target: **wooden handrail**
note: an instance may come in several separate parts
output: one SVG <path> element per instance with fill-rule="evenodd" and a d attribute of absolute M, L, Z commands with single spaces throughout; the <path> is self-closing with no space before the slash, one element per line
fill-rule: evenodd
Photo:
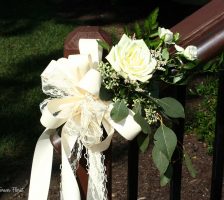
<path fill-rule="evenodd" d="M 224 47 L 224 0 L 213 0 L 197 11 L 190 16 L 183 20 L 179 23 L 174 26 L 171 30 L 174 32 L 179 32 L 181 36 L 180 44 L 183 46 L 188 46 L 186 45 L 192 44 L 198 47 L 198 56 L 201 61 L 205 61 L 213 57 L 219 53 Z"/>

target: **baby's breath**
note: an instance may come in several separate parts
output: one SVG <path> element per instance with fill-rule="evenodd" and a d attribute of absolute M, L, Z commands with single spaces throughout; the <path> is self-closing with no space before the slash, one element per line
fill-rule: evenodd
<path fill-rule="evenodd" d="M 157 122 L 157 114 L 156 107 L 152 105 L 147 105 L 148 106 L 144 109 L 145 113 L 145 116 L 146 114 L 145 118 L 150 125 Z"/>
<path fill-rule="evenodd" d="M 115 70 L 107 63 L 105 63 L 101 62 L 98 67 L 99 72 L 100 71 L 105 88 L 109 90 L 114 89 L 114 88 L 119 86 L 119 76 Z"/>

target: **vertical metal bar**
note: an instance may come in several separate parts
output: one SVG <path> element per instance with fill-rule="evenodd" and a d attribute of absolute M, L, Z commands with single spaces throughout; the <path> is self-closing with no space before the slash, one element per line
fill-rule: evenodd
<path fill-rule="evenodd" d="M 218 95 L 217 102 L 216 123 L 216 127 L 215 136 L 214 147 L 213 160 L 212 175 L 211 188 L 211 192 L 210 199 L 213 200 L 221 200 L 222 194 L 223 171 L 224 169 L 224 122 L 223 118 L 224 110 L 224 70 L 222 70 L 219 75 L 219 82 Z"/>
<path fill-rule="evenodd" d="M 137 141 L 137 138 L 135 138 L 135 139 L 129 142 L 128 151 L 128 190 L 127 199 L 130 200 L 137 200 L 138 194 L 138 172 L 139 154 L 139 149 Z"/>
<path fill-rule="evenodd" d="M 184 126 L 185 120 L 183 119 L 178 119 L 178 123 L 173 124 L 173 129 L 177 136 L 178 144 L 177 148 L 175 149 L 174 154 L 172 158 L 173 164 L 173 174 L 170 185 L 170 200 L 180 200 L 181 198 L 181 185 L 182 165 L 182 161 L 183 155 L 182 148 L 184 136 Z M 186 86 L 175 86 L 174 97 L 184 106 L 185 106 L 186 88 Z"/>

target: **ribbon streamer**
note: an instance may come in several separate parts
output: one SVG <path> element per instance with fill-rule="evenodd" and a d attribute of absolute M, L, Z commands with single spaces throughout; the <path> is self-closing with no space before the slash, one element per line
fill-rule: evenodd
<path fill-rule="evenodd" d="M 51 61 L 42 74 L 42 88 L 44 93 L 54 98 L 45 101 L 46 105 L 42 111 L 41 123 L 46 129 L 40 137 L 37 143 L 34 155 L 32 167 L 29 194 L 29 200 L 47 200 L 50 181 L 53 152 L 53 148 L 49 138 L 50 134 L 54 133 L 56 128 L 64 124 L 61 136 L 62 159 L 61 180 L 61 199 L 66 200 L 80 200 L 80 194 L 75 175 L 75 169 L 71 167 L 70 157 L 74 146 L 80 143 L 85 146 L 88 166 L 88 170 L 89 178 L 87 194 L 87 200 L 107 200 L 106 179 L 103 153 L 109 146 L 114 133 L 114 129 L 118 131 L 124 138 L 131 140 L 142 130 L 133 118 L 133 112 L 130 110 L 127 118 L 116 124 L 110 117 L 110 111 L 113 106 L 112 102 L 105 102 L 99 99 L 99 92 L 101 84 L 101 77 L 96 68 L 102 57 L 102 49 L 95 39 L 80 39 L 79 43 L 79 47 L 81 54 L 68 56 L 68 59 L 62 58 L 56 61 Z M 103 136 L 102 125 L 106 131 L 107 137 L 102 140 Z M 78 162 L 78 155 L 74 162 Z M 72 163 L 75 165 L 78 163 Z"/>

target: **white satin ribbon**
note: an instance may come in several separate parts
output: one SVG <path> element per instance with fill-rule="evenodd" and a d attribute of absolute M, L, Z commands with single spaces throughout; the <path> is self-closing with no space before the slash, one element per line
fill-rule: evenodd
<path fill-rule="evenodd" d="M 29 195 L 29 200 L 46 200 L 48 195 L 52 163 L 53 149 L 49 139 L 49 134 L 55 131 L 55 129 L 64 124 L 61 137 L 62 165 L 62 170 L 61 174 L 62 182 L 61 194 L 63 200 L 80 200 L 80 194 L 77 182 L 69 160 L 72 149 L 76 143 L 81 141 L 87 150 L 88 162 L 89 183 L 88 188 L 87 200 L 106 200 L 107 196 L 105 185 L 106 178 L 105 175 L 105 168 L 103 164 L 103 156 L 102 152 L 108 148 L 111 142 L 115 129 L 124 137 L 129 140 L 133 139 L 141 130 L 140 126 L 133 120 L 133 112 L 130 110 L 127 118 L 116 124 L 110 117 L 110 111 L 113 104 L 100 100 L 98 96 L 101 84 L 101 77 L 99 72 L 94 68 L 99 62 L 102 56 L 102 51 L 95 40 L 84 39 L 79 41 L 80 51 L 84 55 L 71 55 L 68 59 L 63 58 L 56 61 L 52 61 L 42 74 L 42 88 L 45 93 L 57 98 L 49 100 L 42 112 L 41 123 L 46 129 L 38 140 L 35 151 L 32 168 Z M 103 132 L 101 126 L 102 124 L 108 136 L 102 141 Z"/>
<path fill-rule="evenodd" d="M 35 200 L 42 200 L 47 199 L 49 189 L 51 173 L 52 165 L 53 152 L 53 148 L 51 143 L 49 139 L 50 135 L 55 131 L 53 130 L 46 129 L 42 134 L 38 140 L 35 150 L 33 159 L 32 170 L 30 181 L 30 184 L 29 195 L 28 199 Z"/>

